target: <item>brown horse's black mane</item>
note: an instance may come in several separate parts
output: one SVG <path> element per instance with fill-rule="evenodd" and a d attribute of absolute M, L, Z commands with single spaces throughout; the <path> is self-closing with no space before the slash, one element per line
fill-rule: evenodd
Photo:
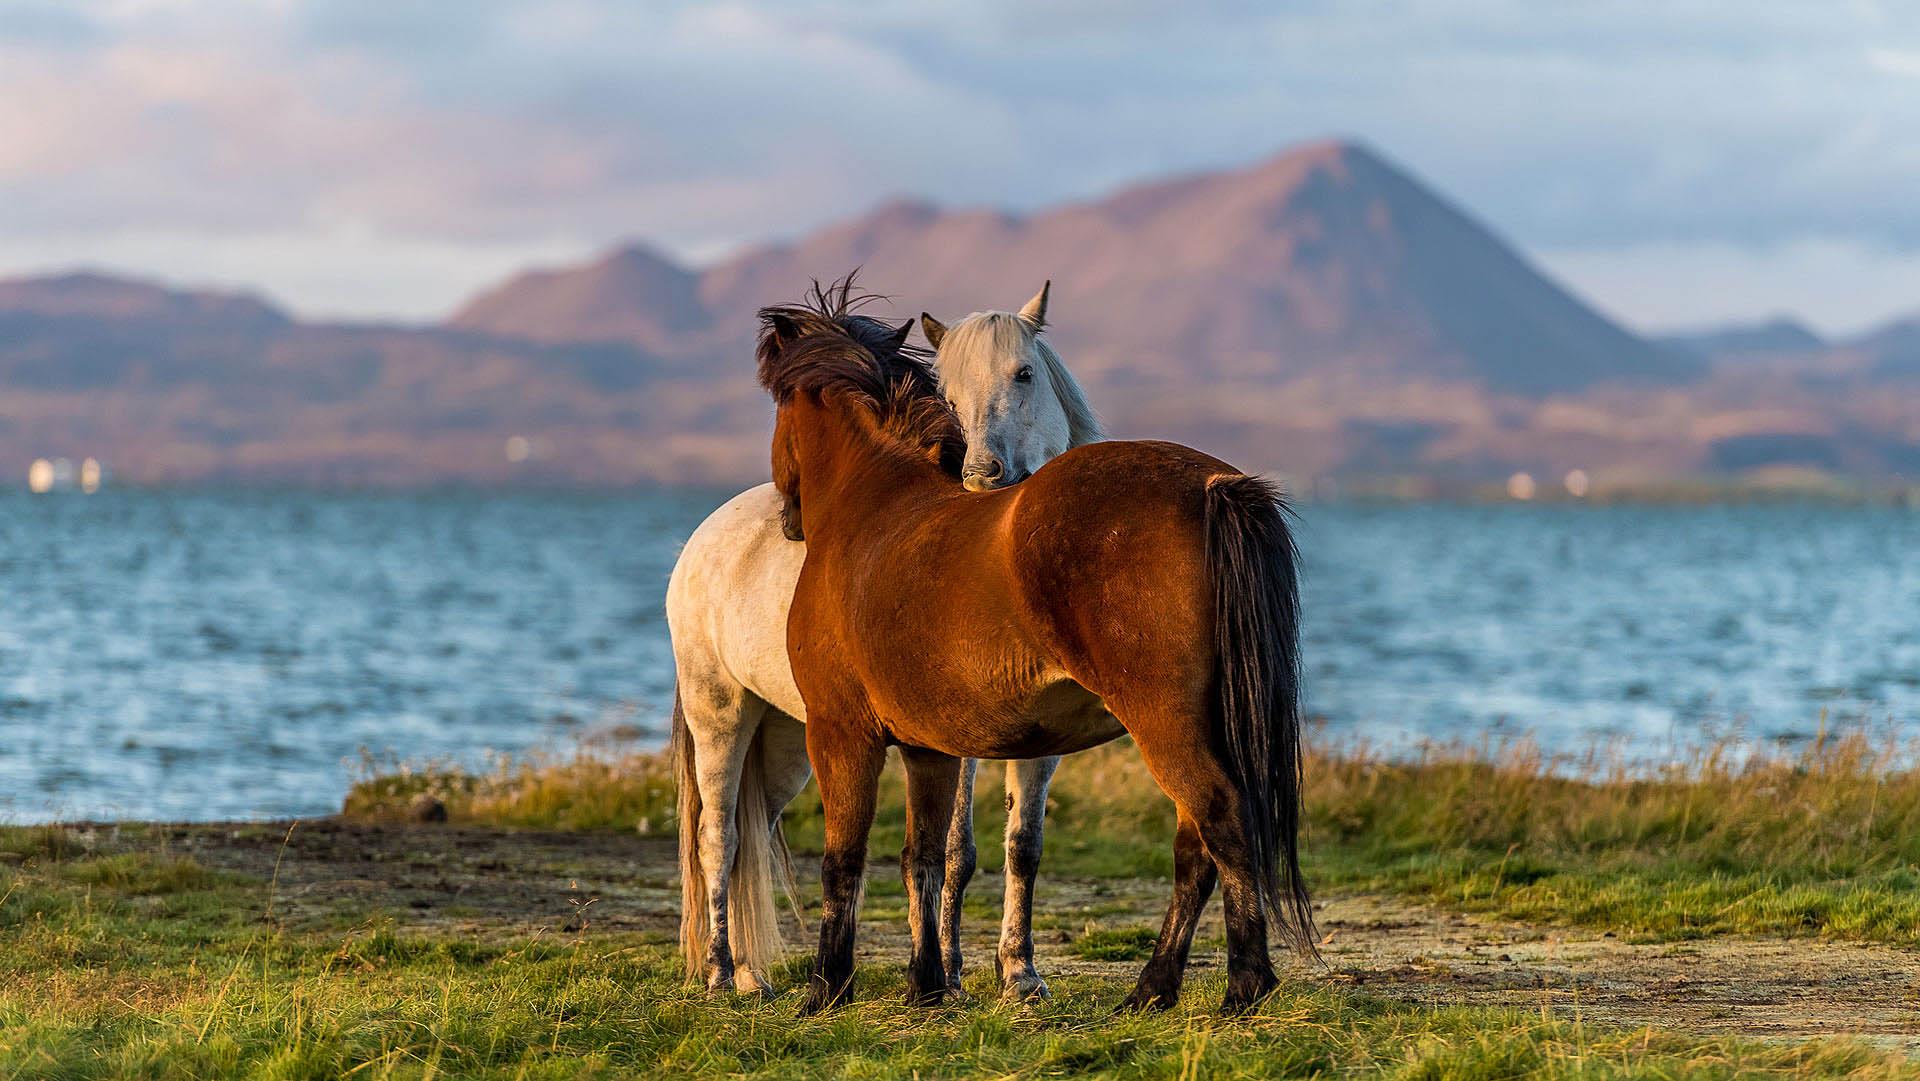
<path fill-rule="evenodd" d="M 939 450 L 941 463 L 955 474 L 964 451 L 963 431 L 942 394 L 927 350 L 904 343 L 908 326 L 897 328 L 857 312 L 857 308 L 881 298 L 856 291 L 852 273 L 826 286 L 817 281 L 801 304 L 762 307 L 757 352 L 759 382 L 782 405 L 798 394 L 842 397 L 873 414 L 882 432 L 918 450 Z"/>

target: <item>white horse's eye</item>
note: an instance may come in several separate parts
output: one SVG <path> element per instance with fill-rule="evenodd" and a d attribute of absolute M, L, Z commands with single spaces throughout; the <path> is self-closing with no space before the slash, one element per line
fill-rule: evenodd
<path fill-rule="evenodd" d="M 1033 370 L 1031 366 L 1023 366 L 1014 374 L 1014 381 L 1022 383 L 1028 383 L 1032 381 L 1033 377 Z"/>

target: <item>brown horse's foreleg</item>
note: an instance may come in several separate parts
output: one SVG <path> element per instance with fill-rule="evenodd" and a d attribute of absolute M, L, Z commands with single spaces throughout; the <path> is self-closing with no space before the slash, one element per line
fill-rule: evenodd
<path fill-rule="evenodd" d="M 854 947 L 868 839 L 875 814 L 878 778 L 885 761 L 884 745 L 862 734 L 831 732 L 823 721 L 811 718 L 807 728 L 809 757 L 815 770 L 824 813 L 825 839 L 822 866 L 823 911 L 819 946 L 809 983 L 809 992 L 801 1012 L 811 1014 L 845 1002 L 850 993 L 854 966 Z"/>
<path fill-rule="evenodd" d="M 940 940 L 940 905 L 948 849 L 947 840 L 953 817 L 963 760 L 934 751 L 902 747 L 902 756 L 907 772 L 906 840 L 901 857 L 902 874 L 906 889 L 912 945 L 907 1002 L 913 1005 L 937 1005 L 948 987 Z"/>
<path fill-rule="evenodd" d="M 1060 761 L 1058 757 L 1009 762 L 1007 770 L 1007 821 L 1005 837 L 1005 882 L 1002 926 L 996 960 L 1004 998 L 1049 998 L 1049 989 L 1035 968 L 1031 924 L 1033 891 L 1043 847 L 1043 832 L 1047 792 Z"/>
<path fill-rule="evenodd" d="M 1184 812 L 1180 812 L 1175 840 L 1175 888 L 1154 951 L 1139 977 L 1136 986 L 1121 1006 L 1122 1010 L 1146 1009 L 1155 1010 L 1169 1009 L 1178 1002 L 1193 936 L 1201 913 L 1212 894 L 1218 878 L 1215 865 L 1204 844 L 1198 824 Z"/>

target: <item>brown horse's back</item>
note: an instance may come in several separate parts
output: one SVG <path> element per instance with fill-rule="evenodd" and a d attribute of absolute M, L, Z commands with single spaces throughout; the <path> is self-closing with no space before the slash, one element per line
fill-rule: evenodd
<path fill-rule="evenodd" d="M 1162 678 L 1150 681 L 1194 702 L 1203 698 L 1210 678 L 1214 619 L 1206 543 L 1206 492 L 1212 478 L 1239 475 L 1228 463 L 1190 448 L 1161 441 L 1115 441 L 1088 445 L 1060 456 L 1019 487 L 1008 525 L 1010 567 L 1037 622 L 1051 630 L 1055 647 L 1087 689 L 1105 697 L 1120 682 L 1136 687 L 1149 670 Z"/>

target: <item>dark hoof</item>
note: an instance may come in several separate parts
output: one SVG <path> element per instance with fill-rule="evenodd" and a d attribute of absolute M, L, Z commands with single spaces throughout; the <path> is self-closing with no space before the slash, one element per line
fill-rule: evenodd
<path fill-rule="evenodd" d="M 1006 1001 L 1046 1001 L 1051 999 L 1051 992 L 1045 980 L 1036 974 L 1031 972 L 1017 975 L 1005 981 L 1002 991 L 1002 999 Z"/>
<path fill-rule="evenodd" d="M 800 1007 L 799 1014 L 804 1017 L 818 1015 L 829 1011 L 839 1004 L 835 996 L 811 991 Z"/>
<path fill-rule="evenodd" d="M 1120 1005 L 1116 1010 L 1116 1014 L 1156 1012 L 1164 1012 L 1171 1009 L 1177 1004 L 1178 998 L 1177 994 L 1149 993 L 1136 989 Z"/>
<path fill-rule="evenodd" d="M 812 1016 L 829 1011 L 847 1002 L 850 998 L 850 984 L 842 987 L 837 991 L 830 990 L 825 982 L 816 978 L 810 985 L 809 992 L 800 1009 L 801 1016 Z"/>
<path fill-rule="evenodd" d="M 929 988 L 913 984 L 910 980 L 908 991 L 905 996 L 905 1005 L 917 1007 L 935 1007 L 941 1005 L 948 990 L 944 982 L 935 984 Z"/>
<path fill-rule="evenodd" d="M 1236 1015 L 1250 1012 L 1279 988 L 1278 980 L 1269 972 L 1261 978 L 1231 979 L 1221 1007 L 1223 1014 Z"/>

